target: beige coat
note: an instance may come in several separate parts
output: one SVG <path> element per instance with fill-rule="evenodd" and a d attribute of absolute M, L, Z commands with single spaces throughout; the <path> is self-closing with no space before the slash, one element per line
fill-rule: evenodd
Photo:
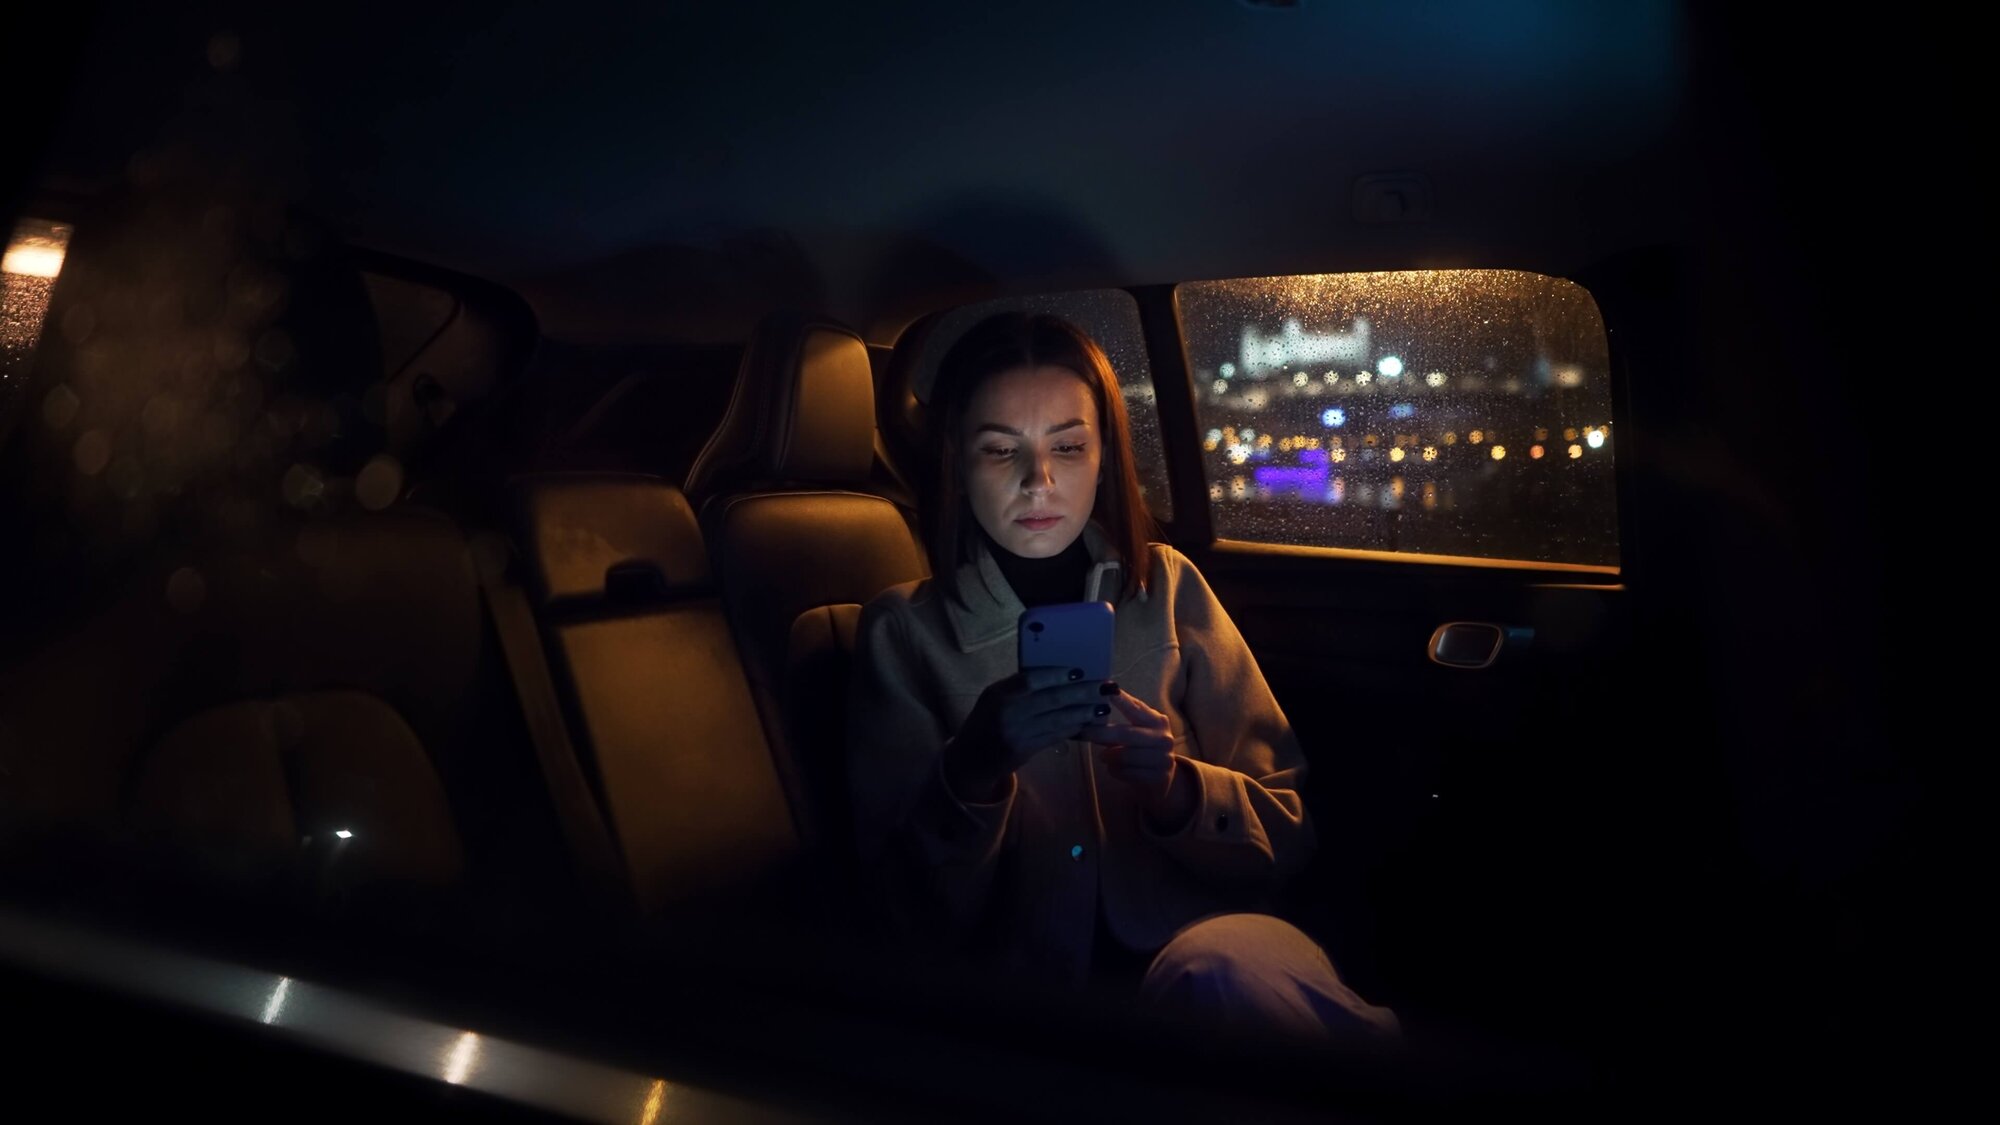
<path fill-rule="evenodd" d="M 1128 787 L 1111 777 L 1093 745 L 1073 740 L 1044 751 L 1022 768 L 995 804 L 969 804 L 956 798 L 944 781 L 941 752 L 988 685 L 1017 671 L 1016 623 L 1023 608 L 987 551 L 960 569 L 962 604 L 947 598 L 928 581 L 892 587 L 866 606 L 860 619 L 849 715 L 849 776 L 862 861 L 900 913 L 943 924 L 958 935 L 1001 949 L 1012 962 L 1074 983 L 1087 975 L 1100 916 L 1116 943 L 1134 951 L 1155 951 L 1186 923 L 1219 910 L 1257 909 L 1306 862 L 1315 839 L 1298 790 L 1307 769 L 1297 739 L 1234 625 L 1192 562 L 1169 545 L 1153 544 L 1149 591 L 1118 603 L 1113 677 L 1123 688 L 1170 717 L 1178 753 L 1200 781 L 1198 810 L 1182 829 L 1166 836 L 1151 830 Z M 1118 559 L 1093 524 L 1085 538 L 1107 595 L 1118 589 Z"/>

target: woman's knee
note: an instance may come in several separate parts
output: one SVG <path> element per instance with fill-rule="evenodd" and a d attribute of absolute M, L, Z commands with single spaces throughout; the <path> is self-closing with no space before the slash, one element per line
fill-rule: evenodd
<path fill-rule="evenodd" d="M 1183 928 L 1157 953 L 1140 987 L 1144 998 L 1224 1026 L 1263 1025 L 1290 1032 L 1396 1038 L 1401 1030 L 1393 1012 L 1366 1002 L 1343 983 L 1322 948 L 1293 924 L 1267 914 L 1239 913 L 1206 917 Z"/>
<path fill-rule="evenodd" d="M 1181 928 L 1157 953 L 1147 976 L 1175 977 L 1198 973 L 1231 978 L 1271 967 L 1307 971 L 1323 966 L 1332 971 L 1323 951 L 1308 935 L 1290 923 L 1271 915 L 1254 913 L 1233 913 L 1206 917 Z"/>

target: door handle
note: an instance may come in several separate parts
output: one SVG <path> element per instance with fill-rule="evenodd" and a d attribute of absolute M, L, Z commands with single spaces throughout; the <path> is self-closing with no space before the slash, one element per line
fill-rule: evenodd
<path fill-rule="evenodd" d="M 1438 626 L 1431 636 L 1428 645 L 1428 655 L 1433 662 L 1449 667 L 1471 670 L 1490 668 L 1507 650 L 1525 650 L 1532 642 L 1535 633 L 1531 627 L 1511 626 L 1482 622 L 1450 622 Z"/>

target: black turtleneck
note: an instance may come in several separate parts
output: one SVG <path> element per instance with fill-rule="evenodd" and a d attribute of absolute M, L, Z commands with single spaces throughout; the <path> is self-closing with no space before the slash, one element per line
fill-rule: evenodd
<path fill-rule="evenodd" d="M 1092 562 L 1084 537 L 1080 534 L 1066 550 L 1046 558 L 1027 558 L 1012 553 L 987 536 L 987 546 L 1009 586 L 1025 607 L 1083 600 Z"/>

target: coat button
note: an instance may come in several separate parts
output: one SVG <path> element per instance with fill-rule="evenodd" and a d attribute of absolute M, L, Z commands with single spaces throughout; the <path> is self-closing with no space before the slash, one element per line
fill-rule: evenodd
<path fill-rule="evenodd" d="M 1084 850 L 1081 844 L 1075 844 L 1069 850 L 1069 855 L 1072 860 L 1080 861 L 1083 855 Z"/>
<path fill-rule="evenodd" d="M 1227 814 L 1221 814 L 1216 817 L 1215 826 L 1218 831 L 1225 831 L 1229 828 L 1230 819 Z"/>

